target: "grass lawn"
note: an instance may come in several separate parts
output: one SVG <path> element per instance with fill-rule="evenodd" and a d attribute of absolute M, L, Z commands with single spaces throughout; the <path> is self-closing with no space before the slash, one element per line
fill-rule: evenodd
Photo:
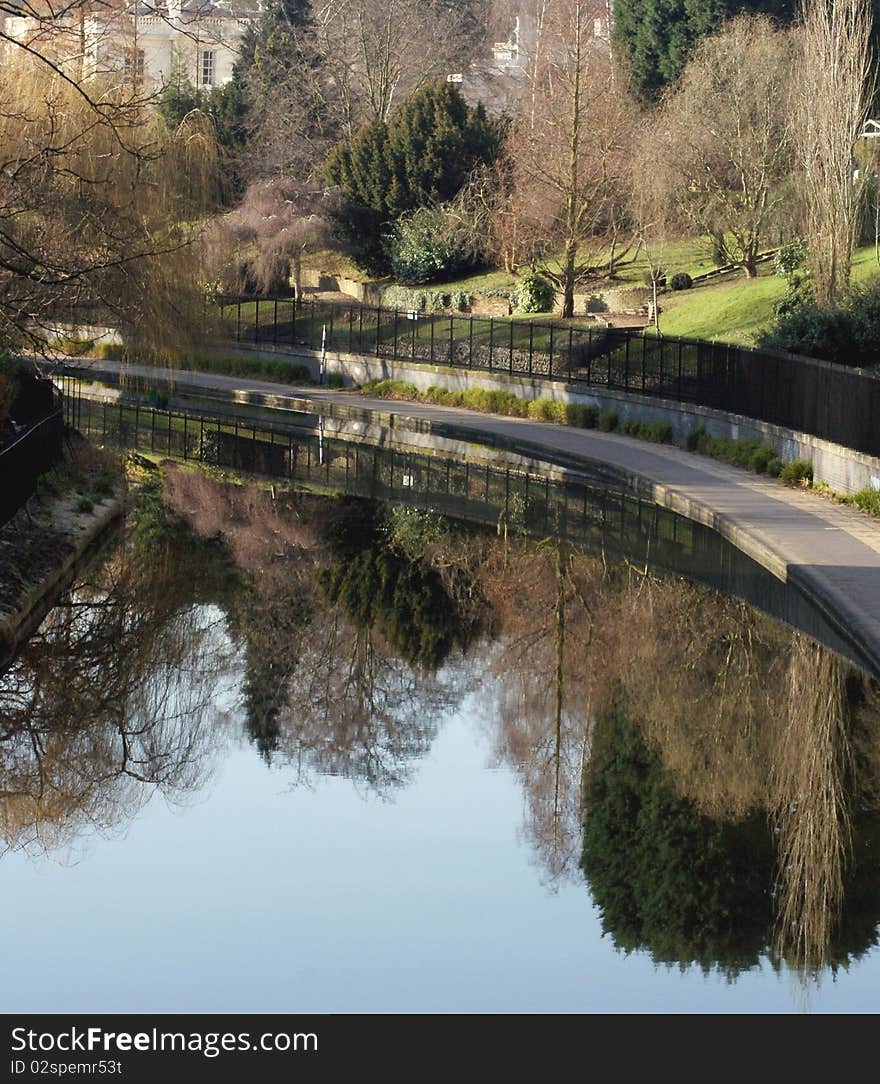
<path fill-rule="evenodd" d="M 742 275 L 733 275 L 719 283 L 698 286 L 689 291 L 663 294 L 662 300 L 661 329 L 667 335 L 725 341 L 752 345 L 757 334 L 774 322 L 775 307 L 785 294 L 785 283 L 783 278 L 774 274 L 769 266 L 763 265 L 758 279 L 748 280 Z M 857 250 L 853 259 L 852 280 L 854 284 L 863 284 L 880 273 L 873 246 L 869 245 Z"/>
<path fill-rule="evenodd" d="M 696 286 L 691 290 L 663 294 L 661 298 L 661 329 L 664 334 L 690 338 L 715 339 L 749 345 L 753 344 L 755 335 L 774 321 L 775 307 L 785 294 L 785 280 L 766 269 L 757 278 L 749 281 L 743 276 L 732 276 L 722 282 Z"/>

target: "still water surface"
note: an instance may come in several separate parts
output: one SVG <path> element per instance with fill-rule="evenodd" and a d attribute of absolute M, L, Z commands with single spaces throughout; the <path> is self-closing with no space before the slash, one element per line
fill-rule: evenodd
<path fill-rule="evenodd" d="M 129 524 L 127 539 L 89 570 L 0 682 L 0 755 L 3 1011 L 316 1012 L 875 1011 L 880 977 L 876 804 L 878 713 L 874 685 L 847 662 L 741 602 L 628 563 L 611 565 L 564 543 L 507 535 L 357 501 L 306 497 L 281 510 L 259 492 L 234 491 L 183 472 Z"/>

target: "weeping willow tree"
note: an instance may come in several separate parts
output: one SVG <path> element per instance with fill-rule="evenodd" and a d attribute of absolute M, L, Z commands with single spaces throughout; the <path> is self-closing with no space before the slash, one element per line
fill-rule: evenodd
<path fill-rule="evenodd" d="M 170 132 L 147 99 L 135 90 L 94 80 L 78 81 L 36 53 L 12 49 L 0 73 L 0 344 L 38 347 L 61 328 L 100 324 L 119 328 L 127 340 L 150 346 L 172 347 L 201 325 L 202 305 L 198 279 L 200 218 L 217 197 L 217 152 L 208 122 L 196 113 Z"/>

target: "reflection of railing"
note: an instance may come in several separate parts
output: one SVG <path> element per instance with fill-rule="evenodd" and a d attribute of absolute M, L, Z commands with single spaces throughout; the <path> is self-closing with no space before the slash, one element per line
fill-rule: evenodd
<path fill-rule="evenodd" d="M 50 413 L 19 434 L 0 451 L 0 525 L 6 523 L 25 503 L 33 493 L 40 475 L 52 467 L 61 457 L 64 426 L 63 411 L 60 393 L 56 391 L 54 395 L 54 407 Z"/>
<path fill-rule="evenodd" d="M 707 527 L 600 481 L 552 480 L 546 475 L 496 463 L 478 463 L 326 435 L 321 431 L 157 409 L 121 401 L 93 400 L 82 396 L 77 403 L 78 426 L 84 434 L 108 444 L 289 481 L 295 485 L 412 506 L 501 529 L 542 537 L 555 536 L 611 561 L 626 560 L 639 567 L 675 573 L 735 595 L 798 628 L 874 673 L 878 662 L 866 658 L 856 642 L 845 641 L 801 594 L 783 583 Z"/>
<path fill-rule="evenodd" d="M 880 455 L 880 379 L 863 371 L 808 358 L 760 351 L 728 344 L 668 337 L 657 338 L 632 329 L 603 328 L 463 315 L 438 315 L 287 298 L 220 297 L 221 317 L 238 342 L 328 350 L 546 380 L 564 381 L 585 389 L 605 389 L 712 407 L 807 433 L 871 455 Z"/>

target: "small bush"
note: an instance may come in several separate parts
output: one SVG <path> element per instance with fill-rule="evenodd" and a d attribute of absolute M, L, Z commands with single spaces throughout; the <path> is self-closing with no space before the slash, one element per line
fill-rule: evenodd
<path fill-rule="evenodd" d="M 598 416 L 598 428 L 604 432 L 610 432 L 617 429 L 619 420 L 617 412 L 612 409 L 604 409 Z"/>
<path fill-rule="evenodd" d="M 813 468 L 812 463 L 808 460 L 802 459 L 798 459 L 784 465 L 779 476 L 781 481 L 789 485 L 795 485 L 808 486 L 812 483 L 813 477 Z"/>
<path fill-rule="evenodd" d="M 535 272 L 528 272 L 521 278 L 516 290 L 515 301 L 517 309 L 523 313 L 538 313 L 551 312 L 555 299 L 555 289 L 549 281 Z"/>
<path fill-rule="evenodd" d="M 75 507 L 76 512 L 84 514 L 93 512 L 93 502 L 89 499 L 83 496 L 77 503 Z"/>
<path fill-rule="evenodd" d="M 689 452 L 702 451 L 707 437 L 706 430 L 704 424 L 700 423 L 689 432 L 686 438 L 686 447 Z"/>
<path fill-rule="evenodd" d="M 759 474 L 767 473 L 774 477 L 778 477 L 784 465 L 771 446 L 754 439 L 743 439 L 734 441 L 724 437 L 713 437 L 707 433 L 704 425 L 700 423 L 689 432 L 686 438 L 686 446 L 689 451 L 696 452 L 748 469 Z"/>
<path fill-rule="evenodd" d="M 670 423 L 656 421 L 644 427 L 647 439 L 657 443 L 671 443 L 673 439 L 673 430 Z"/>
<path fill-rule="evenodd" d="M 880 514 L 880 491 L 872 489 L 864 489 L 845 498 L 845 503 L 850 503 L 860 508 L 865 511 L 875 514 Z"/>
<path fill-rule="evenodd" d="M 343 375 L 338 372 L 334 371 L 326 374 L 326 387 L 339 389 L 345 387 L 345 381 Z"/>
<path fill-rule="evenodd" d="M 465 406 L 479 411 L 486 412 L 490 409 L 489 404 L 489 392 L 482 388 L 478 387 L 470 387 L 465 390 L 463 394 Z"/>
<path fill-rule="evenodd" d="M 594 406 L 585 404 L 566 404 L 566 419 L 569 425 L 590 429 L 596 427 L 598 418 L 598 408 Z"/>
<path fill-rule="evenodd" d="M 565 404 L 546 398 L 541 398 L 529 402 L 528 407 L 528 417 L 535 419 L 564 424 L 567 416 Z"/>
<path fill-rule="evenodd" d="M 773 260 L 774 269 L 777 275 L 790 276 L 805 264 L 808 253 L 808 247 L 805 238 L 795 238 L 780 246 Z"/>
<path fill-rule="evenodd" d="M 473 261 L 468 238 L 460 223 L 447 206 L 422 207 L 401 216 L 386 239 L 386 247 L 392 272 L 399 282 L 407 284 L 427 283 L 438 278 L 451 276 L 469 266 Z"/>
<path fill-rule="evenodd" d="M 678 272 L 671 277 L 670 286 L 673 291 L 678 291 L 689 290 L 694 286 L 693 279 L 687 272 Z"/>
<path fill-rule="evenodd" d="M 761 444 L 757 444 L 750 454 L 748 460 L 748 465 L 750 469 L 759 474 L 766 473 L 770 462 L 774 457 L 773 451 L 769 446 Z"/>

